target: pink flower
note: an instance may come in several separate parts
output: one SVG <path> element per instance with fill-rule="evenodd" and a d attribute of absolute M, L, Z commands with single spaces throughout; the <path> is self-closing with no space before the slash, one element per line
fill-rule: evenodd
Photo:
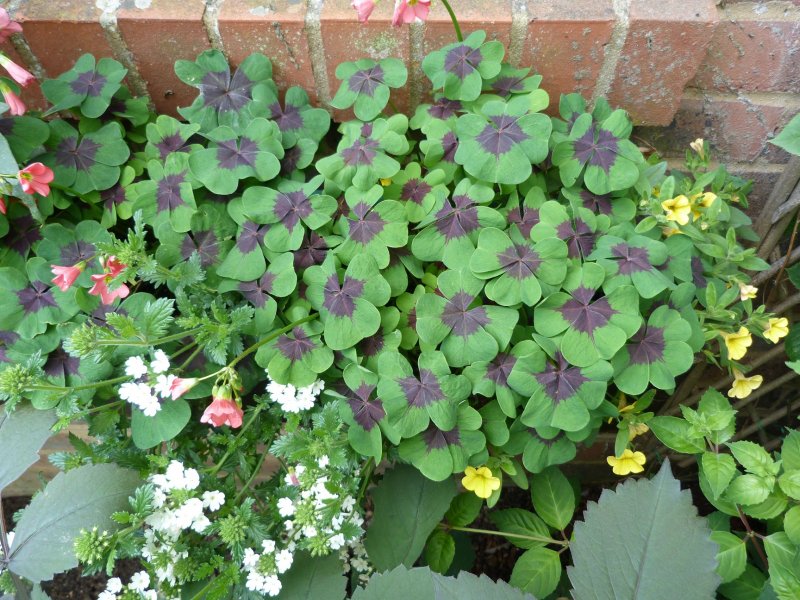
<path fill-rule="evenodd" d="M 426 21 L 430 8 L 430 0 L 396 0 L 394 14 L 392 20 L 393 26 L 399 26 L 404 23 L 409 24 L 418 21 Z"/>
<path fill-rule="evenodd" d="M 0 211 L 4 216 L 7 212 L 6 200 L 5 197 L 0 196 Z"/>
<path fill-rule="evenodd" d="M 235 401 L 228 397 L 223 397 L 230 394 L 224 394 L 218 397 L 212 395 L 212 402 L 206 409 L 201 418 L 201 423 L 209 423 L 216 427 L 224 425 L 228 425 L 233 428 L 237 428 L 242 425 L 243 417 L 243 410 L 237 405 Z"/>
<path fill-rule="evenodd" d="M 106 261 L 100 260 L 105 269 L 104 273 L 90 276 L 94 284 L 88 293 L 94 295 L 99 295 L 103 304 L 111 304 L 117 298 L 123 299 L 129 295 L 130 291 L 126 284 L 123 283 L 113 290 L 108 290 L 108 284 L 124 270 L 128 266 L 121 263 L 113 256 L 109 256 Z"/>
<path fill-rule="evenodd" d="M 0 86 L 2 90 L 2 94 L 6 103 L 9 107 L 11 115 L 18 116 L 23 115 L 26 111 L 26 106 L 18 96 L 6 85 Z"/>
<path fill-rule="evenodd" d="M 0 42 L 6 41 L 12 34 L 21 32 L 22 28 L 20 24 L 14 21 L 11 21 L 10 17 L 4 8 L 0 8 Z"/>
<path fill-rule="evenodd" d="M 43 196 L 49 195 L 50 191 L 49 183 L 53 181 L 54 175 L 52 170 L 40 162 L 34 162 L 18 172 L 18 179 L 23 191 L 29 194 L 37 193 Z"/>
<path fill-rule="evenodd" d="M 0 52 L 0 65 L 4 67 L 10 76 L 19 84 L 24 87 L 36 79 L 32 74 L 22 67 L 18 65 L 6 56 Z"/>
<path fill-rule="evenodd" d="M 52 266 L 51 271 L 56 276 L 52 279 L 52 283 L 58 287 L 62 291 L 67 291 L 83 271 L 84 263 L 78 263 L 77 265 L 71 266 Z"/>
<path fill-rule="evenodd" d="M 358 19 L 361 23 L 366 23 L 368 20 L 375 7 L 375 0 L 352 0 L 351 4 L 352 8 L 356 10 Z"/>
<path fill-rule="evenodd" d="M 198 380 L 195 378 L 188 378 L 184 379 L 175 377 L 172 381 L 169 388 L 170 395 L 173 400 L 177 399 L 196 385 Z"/>

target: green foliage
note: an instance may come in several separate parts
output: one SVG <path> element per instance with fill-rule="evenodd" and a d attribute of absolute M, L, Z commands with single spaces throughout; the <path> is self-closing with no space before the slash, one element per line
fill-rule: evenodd
<path fill-rule="evenodd" d="M 22 405 L 13 410 L 7 406 L 0 406 L 0 453 L 3 457 L 0 467 L 0 493 L 7 486 L 12 483 L 39 459 L 39 451 L 52 433 L 51 429 L 56 419 L 53 411 L 38 410 L 29 405 Z"/>
<path fill-rule="evenodd" d="M 325 557 L 312 557 L 306 553 L 299 553 L 295 557 L 292 567 L 282 579 L 282 587 L 280 598 L 288 600 L 337 600 L 344 599 L 347 580 L 342 572 L 340 561 L 333 555 Z"/>
<path fill-rule="evenodd" d="M 800 114 L 794 116 L 778 135 L 768 141 L 782 148 L 791 154 L 800 155 Z"/>
<path fill-rule="evenodd" d="M 624 597 L 670 598 L 674 597 L 675 573 L 681 573 L 681 597 L 703 599 L 711 597 L 719 584 L 719 577 L 715 574 L 717 546 L 711 539 L 707 525 L 692 505 L 690 493 L 680 490 L 680 484 L 672 475 L 667 461 L 653 480 L 628 481 L 617 486 L 616 491 L 604 490 L 598 502 L 589 504 L 582 521 L 576 522 L 571 549 L 574 566 L 567 569 L 575 597 L 615 598 Z"/>

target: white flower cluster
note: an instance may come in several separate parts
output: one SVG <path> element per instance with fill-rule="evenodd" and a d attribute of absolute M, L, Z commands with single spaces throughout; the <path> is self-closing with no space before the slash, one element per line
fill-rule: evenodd
<path fill-rule="evenodd" d="M 324 381 L 318 380 L 309 386 L 298 388 L 290 384 L 283 385 L 269 379 L 267 387 L 267 391 L 271 398 L 280 405 L 283 411 L 289 413 L 297 413 L 308 410 L 314 407 L 315 401 L 324 388 Z"/>
<path fill-rule="evenodd" d="M 357 573 L 361 584 L 366 585 L 374 571 L 373 566 L 369 563 L 365 546 L 360 539 L 339 550 L 339 557 L 343 564 L 343 570 L 346 575 L 352 570 Z"/>
<path fill-rule="evenodd" d="M 145 519 L 146 527 L 144 532 L 145 544 L 142 550 L 142 557 L 154 567 L 155 576 L 158 581 L 174 586 L 176 582 L 174 571 L 175 564 L 189 555 L 186 551 L 178 552 L 176 548 L 179 536 L 185 531 L 204 532 L 212 523 L 203 511 L 217 512 L 225 502 L 225 494 L 219 491 L 205 491 L 201 495 L 196 491 L 201 483 L 198 472 L 192 468 L 185 468 L 181 462 L 174 460 L 168 465 L 165 474 L 153 474 L 149 480 L 154 486 L 153 506 L 157 510 Z"/>
<path fill-rule="evenodd" d="M 149 574 L 145 571 L 141 571 L 132 575 L 131 579 L 127 586 L 123 584 L 120 578 L 116 577 L 109 579 L 105 590 L 99 594 L 97 600 L 117 600 L 123 594 L 128 597 L 135 595 L 146 600 L 157 600 L 158 596 L 156 590 L 150 588 L 151 580 Z"/>
<path fill-rule="evenodd" d="M 247 589 L 270 596 L 277 596 L 283 587 L 277 575 L 284 573 L 291 567 L 293 560 L 294 543 L 290 542 L 287 548 L 276 551 L 276 545 L 273 540 L 267 539 L 262 542 L 262 553 L 258 554 L 251 547 L 244 550 L 243 567 L 248 573 L 246 583 Z"/>
<path fill-rule="evenodd" d="M 313 540 L 315 548 L 324 547 L 334 552 L 360 541 L 362 533 L 363 518 L 356 508 L 356 501 L 352 495 L 336 493 L 330 490 L 330 477 L 319 472 L 329 463 L 326 456 L 318 460 L 319 469 L 308 470 L 304 465 L 298 465 L 285 477 L 286 485 L 300 487 L 297 500 L 286 497 L 280 498 L 277 503 L 279 514 L 284 517 L 303 515 L 302 521 L 288 519 L 283 523 L 289 539 L 298 540 L 305 538 Z M 359 480 L 355 476 L 352 481 Z"/>
<path fill-rule="evenodd" d="M 161 410 L 161 399 L 166 400 L 172 398 L 170 388 L 176 376 L 163 374 L 170 369 L 169 357 L 160 349 L 155 351 L 153 359 L 148 366 L 142 357 L 138 356 L 129 357 L 125 363 L 125 374 L 137 380 L 141 380 L 150 374 L 154 375 L 155 383 L 136 381 L 123 383 L 120 387 L 119 392 L 120 398 L 138 407 L 147 416 L 152 417 Z"/>

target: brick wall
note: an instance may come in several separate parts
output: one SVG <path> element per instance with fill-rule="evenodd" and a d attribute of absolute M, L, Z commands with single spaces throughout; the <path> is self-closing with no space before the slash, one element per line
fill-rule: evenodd
<path fill-rule="evenodd" d="M 635 134 L 640 144 L 651 144 L 668 157 L 681 157 L 690 140 L 703 136 L 709 140 L 718 158 L 730 164 L 733 171 L 756 180 L 754 197 L 756 210 L 789 157 L 765 142 L 800 109 L 800 0 L 773 1 L 703 0 L 452 0 L 465 32 L 481 28 L 507 45 L 510 61 L 541 72 L 554 109 L 561 92 L 579 91 L 591 99 L 603 96 L 629 111 L 639 126 Z M 117 57 L 129 70 L 129 85 L 138 93 L 147 93 L 159 110 L 170 112 L 189 102 L 195 93 L 176 78 L 171 65 L 178 58 L 192 58 L 206 48 L 221 48 L 235 64 L 255 50 L 273 59 L 276 82 L 282 88 L 301 84 L 317 102 L 325 103 L 336 89 L 335 68 L 337 62 L 365 57 L 399 56 L 409 63 L 409 85 L 399 92 L 398 105 L 407 110 L 426 98 L 426 86 L 419 62 L 427 51 L 454 40 L 448 15 L 436 0 L 428 22 L 394 30 L 390 25 L 393 0 L 381 0 L 367 26 L 357 22 L 349 0 L 14 0 L 2 2 L 25 30 L 3 49 L 39 75 L 58 75 L 84 52 Z M 32 105 L 42 101 L 32 90 L 26 98 Z"/>

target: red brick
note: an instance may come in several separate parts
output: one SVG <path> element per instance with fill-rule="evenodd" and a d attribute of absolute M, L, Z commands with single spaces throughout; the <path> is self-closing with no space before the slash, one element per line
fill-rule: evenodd
<path fill-rule="evenodd" d="M 42 93 L 40 87 L 40 81 L 36 81 L 21 89 L 20 98 L 26 106 L 27 110 L 45 110 L 47 103 Z M 0 50 L 8 56 L 11 60 L 32 72 L 34 71 L 19 54 L 9 40 L 0 44 Z M 0 68 L 0 73 L 5 74 Z"/>
<path fill-rule="evenodd" d="M 359 23 L 349 0 L 326 0 L 322 13 L 321 28 L 324 45 L 331 96 L 334 96 L 341 83 L 335 76 L 336 66 L 342 62 L 368 58 L 376 60 L 391 57 L 402 59 L 408 67 L 410 57 L 410 35 L 408 26 L 391 27 L 393 4 L 387 1 L 379 2 L 367 23 Z M 402 88 L 392 90 L 391 101 L 402 112 L 409 112 L 409 85 Z M 338 120 L 351 118 L 352 111 L 334 111 L 334 117 Z"/>
<path fill-rule="evenodd" d="M 664 155 L 683 156 L 690 142 L 699 137 L 706 139 L 710 145 L 714 158 L 722 162 L 751 162 L 757 159 L 772 163 L 785 163 L 789 157 L 787 153 L 768 142 L 800 109 L 800 98 L 784 95 L 765 96 L 756 94 L 736 96 L 694 93 L 682 100 L 679 109 L 670 125 L 663 128 L 651 127 L 637 128 L 637 135 L 651 143 Z"/>
<path fill-rule="evenodd" d="M 631 0 L 629 26 L 609 94 L 609 101 L 628 110 L 637 124 L 667 125 L 677 111 L 683 89 L 696 73 L 717 21 L 714 0 Z"/>
<path fill-rule="evenodd" d="M 765 4 L 743 3 L 728 8 L 720 14 L 721 21 L 713 36 L 706 56 L 692 85 L 699 88 L 726 91 L 740 90 L 753 91 L 800 91 L 800 8 L 786 2 L 770 2 Z"/>
<path fill-rule="evenodd" d="M 110 57 L 114 55 L 100 24 L 101 11 L 95 7 L 95 3 L 88 0 L 26 0 L 13 12 L 12 17 L 22 24 L 25 36 L 34 54 L 38 59 L 49 77 L 56 77 L 71 68 L 76 60 L 85 53 L 90 53 L 98 57 Z"/>
<path fill-rule="evenodd" d="M 528 2 L 529 22 L 521 63 L 523 67 L 533 66 L 534 70 L 543 76 L 542 88 L 549 92 L 551 100 L 549 112 L 556 114 L 560 95 L 578 91 L 588 98 L 592 93 L 605 57 L 605 47 L 610 41 L 615 18 L 611 0 L 556 0 L 548 3 Z"/>
<path fill-rule="evenodd" d="M 218 22 L 224 49 L 231 63 L 237 65 L 253 52 L 260 52 L 272 59 L 274 79 L 280 90 L 296 85 L 302 87 L 308 92 L 312 101 L 316 101 L 317 95 L 305 25 L 306 6 L 303 0 L 274 0 L 265 4 L 263 0 L 225 0 L 221 6 Z"/>
<path fill-rule="evenodd" d="M 451 3 L 458 19 L 464 38 L 472 32 L 480 29 L 486 31 L 488 40 L 498 40 L 502 42 L 507 52 L 510 43 L 512 16 L 512 0 L 501 0 L 489 3 L 485 0 L 460 0 Z M 431 5 L 431 9 L 425 27 L 424 43 L 423 48 L 424 54 L 434 51 L 445 45 L 455 42 L 456 38 L 451 18 L 442 4 L 434 1 Z"/>
<path fill-rule="evenodd" d="M 765 163 L 744 164 L 728 165 L 728 171 L 732 174 L 753 182 L 752 190 L 748 197 L 748 207 L 745 212 L 754 219 L 761 213 L 773 187 L 779 178 L 785 166 Z"/>
<path fill-rule="evenodd" d="M 149 8 L 139 9 L 126 4 L 117 12 L 117 24 L 127 48 L 134 56 L 139 73 L 146 82 L 152 100 L 158 111 L 176 115 L 176 107 L 190 105 L 197 95 L 197 90 L 181 82 L 174 72 L 174 61 L 181 59 L 194 60 L 198 54 L 211 47 L 202 21 L 205 5 L 202 0 L 153 0 Z"/>

